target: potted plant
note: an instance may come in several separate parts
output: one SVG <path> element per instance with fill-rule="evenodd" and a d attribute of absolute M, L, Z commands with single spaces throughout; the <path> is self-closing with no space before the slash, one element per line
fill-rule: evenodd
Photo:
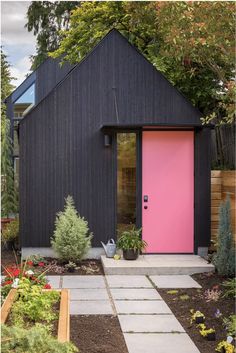
<path fill-rule="evenodd" d="M 19 219 L 15 218 L 17 219 L 12 220 L 11 222 L 7 223 L 2 231 L 2 240 L 5 246 L 8 250 L 16 250 L 16 243 L 18 239 L 19 231 Z"/>
<path fill-rule="evenodd" d="M 200 327 L 200 331 L 199 331 L 201 335 L 207 339 L 209 341 L 215 341 L 216 339 L 215 329 L 211 328 L 207 329 L 205 324 L 200 324 L 199 327 Z"/>
<path fill-rule="evenodd" d="M 191 321 L 191 325 L 194 321 L 197 324 L 201 324 L 205 321 L 205 317 L 204 314 L 197 310 L 195 313 L 194 310 L 190 310 L 190 311 L 192 314 Z"/>
<path fill-rule="evenodd" d="M 69 272 L 74 272 L 77 266 L 74 262 L 70 261 L 69 262 L 69 263 L 65 265 L 65 269 Z"/>
<path fill-rule="evenodd" d="M 117 247 L 123 250 L 123 258 L 127 260 L 135 260 L 138 258 L 139 252 L 145 249 L 147 245 L 145 241 L 141 239 L 141 229 L 137 229 L 133 228 L 132 230 L 122 232 L 120 237 L 117 242 Z"/>

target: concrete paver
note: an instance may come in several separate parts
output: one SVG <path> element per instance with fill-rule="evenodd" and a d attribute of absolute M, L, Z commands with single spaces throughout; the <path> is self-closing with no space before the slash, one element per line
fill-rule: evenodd
<path fill-rule="evenodd" d="M 100 288 L 95 288 L 97 289 L 92 288 L 92 289 L 85 288 L 81 288 L 79 289 L 70 289 L 70 299 L 73 300 L 109 300 L 109 297 L 106 289 Z"/>
<path fill-rule="evenodd" d="M 60 288 L 60 276 L 46 276 L 47 279 L 49 283 L 53 289 L 57 289 Z"/>
<path fill-rule="evenodd" d="M 149 288 L 111 288 L 110 290 L 112 296 L 114 300 L 162 300 L 162 299 L 160 295 L 155 289 Z"/>
<path fill-rule="evenodd" d="M 191 276 L 187 275 L 156 275 L 154 276 L 150 276 L 150 278 L 157 287 L 162 288 L 201 288 L 201 287 Z"/>
<path fill-rule="evenodd" d="M 107 315 L 111 314 L 110 315 L 114 314 L 111 305 L 110 301 L 106 300 L 102 301 L 102 300 L 97 301 L 93 300 L 95 301 L 71 301 L 70 304 L 70 314 L 73 315 L 101 315 L 99 314 Z"/>
<path fill-rule="evenodd" d="M 170 314 L 172 313 L 170 309 L 166 303 L 162 300 L 152 301 L 145 300 L 125 301 L 118 300 L 120 301 L 115 301 L 115 305 L 117 313 L 120 314 Z"/>
<path fill-rule="evenodd" d="M 200 353 L 195 345 L 186 333 L 180 333 L 182 334 L 174 333 L 170 334 L 166 333 L 162 334 L 158 333 L 159 334 L 145 334 L 125 333 L 124 335 L 126 343 L 129 353 L 174 353 Z"/>
<path fill-rule="evenodd" d="M 154 333 L 160 332 L 164 333 L 179 332 L 185 332 L 183 328 L 175 317 L 174 315 L 167 315 L 120 315 L 118 316 L 121 326 L 122 332 L 133 332 L 140 333 L 144 332 L 147 333 L 156 332 Z"/>
<path fill-rule="evenodd" d="M 152 286 L 149 280 L 145 276 L 141 275 L 107 275 L 106 277 L 108 284 L 110 288 L 152 288 Z"/>
<path fill-rule="evenodd" d="M 105 285 L 104 276 L 100 275 L 96 276 L 92 276 L 86 275 L 84 276 L 63 276 L 63 285 L 62 283 L 63 288 L 69 288 L 67 289 L 74 288 L 74 289 L 81 288 L 90 288 L 88 289 L 95 288 L 105 288 Z"/>

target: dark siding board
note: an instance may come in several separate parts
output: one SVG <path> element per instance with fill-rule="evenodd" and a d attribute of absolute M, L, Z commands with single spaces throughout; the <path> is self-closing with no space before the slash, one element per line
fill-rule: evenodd
<path fill-rule="evenodd" d="M 88 220 L 90 230 L 94 233 L 93 246 L 100 246 L 100 241 L 115 236 L 116 220 L 116 159 L 114 137 L 112 147 L 104 147 L 104 137 L 100 127 L 108 123 L 117 124 L 117 118 L 115 102 L 117 102 L 119 123 L 139 123 L 146 124 L 152 122 L 176 124 L 186 123 L 193 124 L 199 123 L 200 114 L 136 51 L 126 40 L 114 30 L 103 40 L 89 56 L 67 75 L 65 79 L 37 106 L 28 115 L 20 124 L 20 142 L 22 147 L 20 175 L 22 179 L 20 209 L 22 221 L 21 232 L 24 236 L 22 246 L 31 246 L 44 247 L 50 245 L 50 238 L 53 233 L 56 212 L 63 209 L 65 197 L 70 193 L 74 198 L 76 207 L 81 215 Z M 45 78 L 45 82 L 38 82 L 39 86 L 44 84 L 44 89 L 49 89 L 46 71 L 41 70 L 41 76 Z M 37 88 L 42 95 L 43 90 L 42 86 Z"/>
<path fill-rule="evenodd" d="M 195 252 L 197 253 L 198 247 L 207 247 L 210 245 L 211 223 L 211 170 L 210 166 L 211 156 L 211 141 L 210 136 L 211 132 L 209 128 L 195 131 L 195 196 L 194 194 L 195 202 L 195 223 Z"/>

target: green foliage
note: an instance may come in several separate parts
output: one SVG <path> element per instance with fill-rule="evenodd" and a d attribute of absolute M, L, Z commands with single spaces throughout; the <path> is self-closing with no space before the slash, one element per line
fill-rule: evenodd
<path fill-rule="evenodd" d="M 10 122 L 6 115 L 6 106 L 4 102 L 5 98 L 10 94 L 13 87 L 10 82 L 12 78 L 10 72 L 9 65 L 6 56 L 1 49 L 1 99 L 3 103 L 1 105 L 1 211 L 2 217 L 8 217 L 12 213 L 16 213 L 18 208 L 17 199 L 17 193 L 14 182 L 14 174 L 12 160 L 12 141 L 10 137 Z"/>
<path fill-rule="evenodd" d="M 32 69 L 34 70 L 46 59 L 48 55 L 48 51 L 52 51 L 58 48 L 60 40 L 60 34 L 59 32 L 61 29 L 68 30 L 71 10 L 77 7 L 79 3 L 78 1 L 57 1 L 53 2 L 49 1 L 33 1 L 30 5 L 27 12 L 27 23 L 25 26 L 29 32 L 33 31 L 34 35 L 37 35 L 37 45 L 36 49 L 37 55 L 32 57 L 33 64 L 32 65 Z"/>
<path fill-rule="evenodd" d="M 14 240 L 18 238 L 19 232 L 19 219 L 17 218 L 6 225 L 2 231 L 2 241 L 4 242 Z"/>
<path fill-rule="evenodd" d="M 19 353 L 58 353 L 74 353 L 79 351 L 72 343 L 61 343 L 55 338 L 50 335 L 46 327 L 42 325 L 38 324 L 31 328 L 27 329 L 11 326 L 1 325 L 1 353 L 8 353 L 12 352 Z"/>
<path fill-rule="evenodd" d="M 236 296 L 236 278 L 233 278 L 228 280 L 222 283 L 224 284 L 222 284 L 226 289 L 224 293 L 223 297 L 230 297 L 235 298 Z"/>
<path fill-rule="evenodd" d="M 180 297 L 180 300 L 185 301 L 190 299 L 190 296 L 186 294 L 182 294 L 184 295 L 180 295 L 179 299 Z"/>
<path fill-rule="evenodd" d="M 178 293 L 180 291 L 176 290 L 169 290 L 168 289 L 167 294 L 174 295 Z"/>
<path fill-rule="evenodd" d="M 33 265 L 36 266 L 40 263 L 43 262 L 43 263 L 47 263 L 46 259 L 39 254 L 34 254 L 36 255 L 32 255 L 27 258 L 27 261 L 32 261 Z"/>
<path fill-rule="evenodd" d="M 218 242 L 217 253 L 213 258 L 213 262 L 217 270 L 220 275 L 229 276 L 235 276 L 235 248 L 234 248 L 231 224 L 230 200 L 228 195 L 226 201 L 221 203 L 220 210 L 219 226 L 218 233 Z"/>
<path fill-rule="evenodd" d="M 224 318 L 223 320 L 223 324 L 227 331 L 227 334 L 231 336 L 236 337 L 236 316 L 234 313 L 232 316 L 231 314 L 228 318 Z"/>
<path fill-rule="evenodd" d="M 83 2 L 72 12 L 69 29 L 60 31 L 61 39 L 59 48 L 51 54 L 54 58 L 63 55 L 63 61 L 79 62 L 102 38 L 111 28 L 116 28 L 133 44 L 185 95 L 208 117 L 204 122 L 209 122 L 213 120 L 217 123 L 231 123 L 235 118 L 234 108 L 235 84 L 233 80 L 234 64 L 234 4 L 229 2 L 153 2 L 145 1 L 141 2 L 117 1 L 93 2 Z"/>
<path fill-rule="evenodd" d="M 141 229 L 138 230 L 134 228 L 131 230 L 122 232 L 117 242 L 117 247 L 124 250 L 135 249 L 133 250 L 138 250 L 140 251 L 145 249 L 147 245 L 147 243 L 143 240 L 140 238 Z"/>
<path fill-rule="evenodd" d="M 49 324 L 57 318 L 57 315 L 54 311 L 54 305 L 58 302 L 60 297 L 60 293 L 56 291 L 43 291 L 41 286 L 35 285 L 31 285 L 30 281 L 26 278 L 22 278 L 19 283 L 18 290 L 17 288 L 18 296 L 17 300 L 13 303 L 11 311 L 9 316 L 9 320 L 11 324 L 16 326 L 21 327 L 27 326 L 28 323 L 32 324 L 33 323 L 43 322 Z"/>
<path fill-rule="evenodd" d="M 88 222 L 82 217 L 78 213 L 75 208 L 73 199 L 70 195 L 66 198 L 66 202 L 64 212 L 59 212 L 56 217 L 55 226 L 54 236 L 51 240 L 52 246 L 59 258 L 63 260 L 77 262 L 83 258 L 83 257 L 88 251 L 91 245 L 92 233 L 89 233 Z"/>

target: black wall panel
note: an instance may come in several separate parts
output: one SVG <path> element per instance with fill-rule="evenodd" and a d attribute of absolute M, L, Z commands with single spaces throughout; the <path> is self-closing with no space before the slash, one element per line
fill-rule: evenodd
<path fill-rule="evenodd" d="M 64 199 L 68 194 L 72 195 L 79 213 L 87 219 L 91 230 L 94 234 L 93 246 L 100 246 L 100 241 L 115 236 L 116 191 L 115 156 L 115 143 L 110 147 L 104 147 L 104 137 L 100 127 L 107 124 L 130 124 L 167 123 L 171 125 L 186 124 L 192 125 L 200 124 L 200 113 L 137 51 L 115 30 L 107 35 L 93 51 L 62 80 L 20 123 L 20 210 L 22 246 L 46 247 L 50 245 L 50 238 L 53 233 L 56 212 L 63 209 Z M 47 72 L 44 72 L 37 84 L 39 95 L 43 96 L 46 83 L 41 82 L 43 76 L 47 80 Z M 208 183 L 204 169 L 201 182 Z M 202 168 L 200 158 L 197 167 Z"/>

